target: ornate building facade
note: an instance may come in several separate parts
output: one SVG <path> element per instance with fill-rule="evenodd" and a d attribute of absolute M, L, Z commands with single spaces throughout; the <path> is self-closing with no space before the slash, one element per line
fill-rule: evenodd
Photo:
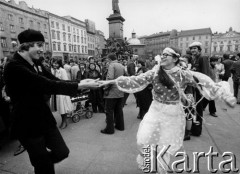
<path fill-rule="evenodd" d="M 51 51 L 50 35 L 49 31 L 48 16 L 48 12 L 41 10 L 28 7 L 28 6 L 24 1 L 20 1 L 18 5 L 14 0 L 7 1 L 3 0 L 0 0 L 0 39 L 2 52 L 3 56 L 7 56 L 13 53 L 14 51 L 13 44 L 12 46 L 13 41 L 17 43 L 17 38 L 18 34 L 24 30 L 29 29 L 33 29 L 41 31 L 45 38 L 45 43 L 44 52 L 49 51 Z"/>
<path fill-rule="evenodd" d="M 228 32 L 224 33 L 217 33 L 213 34 L 212 45 L 212 55 L 223 55 L 224 53 L 231 54 L 236 54 L 240 52 L 240 32 L 233 31 L 232 27 L 230 27 Z"/>

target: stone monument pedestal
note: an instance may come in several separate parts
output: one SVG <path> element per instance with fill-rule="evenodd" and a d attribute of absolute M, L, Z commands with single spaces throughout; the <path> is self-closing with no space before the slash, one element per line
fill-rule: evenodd
<path fill-rule="evenodd" d="M 113 13 L 115 14 L 111 14 L 107 19 L 109 22 L 109 38 L 114 38 L 118 40 L 122 40 L 123 38 L 123 23 L 125 20 L 121 15 L 120 13 Z"/>

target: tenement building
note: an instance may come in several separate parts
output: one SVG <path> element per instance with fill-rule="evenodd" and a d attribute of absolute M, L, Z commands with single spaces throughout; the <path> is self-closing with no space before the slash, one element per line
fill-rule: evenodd
<path fill-rule="evenodd" d="M 238 53 L 239 51 L 240 53 L 240 32 L 233 31 L 232 27 L 230 27 L 228 31 L 225 33 L 215 33 L 213 34 L 212 45 L 212 55 L 222 55 L 225 53 L 229 54 L 233 54 L 233 55 Z"/>
<path fill-rule="evenodd" d="M 172 30 L 172 31 L 165 32 L 161 32 L 144 37 L 141 37 L 140 40 L 146 44 L 145 50 L 147 55 L 149 55 L 153 56 L 162 54 L 163 49 L 170 46 L 176 46 L 177 42 L 177 34 L 178 34 L 176 30 Z"/>
<path fill-rule="evenodd" d="M 61 17 L 51 13 L 49 13 L 49 20 L 51 33 L 52 49 L 52 55 L 55 57 L 60 57 L 65 59 L 63 60 L 69 60 L 70 58 L 77 59 L 86 58 L 88 53 L 87 52 L 87 48 L 86 29 L 85 22 L 81 21 L 70 16 L 67 16 Z"/>
<path fill-rule="evenodd" d="M 18 34 L 24 30 L 29 29 L 33 29 L 38 30 L 42 32 L 45 38 L 45 42 L 44 52 L 49 51 L 51 51 L 50 37 L 48 21 L 48 13 L 45 11 L 28 7 L 28 6 L 24 1 L 20 1 L 18 5 L 14 0 L 7 1 L 3 0 L 0 0 L 0 34 L 1 48 L 3 56 L 7 56 L 11 55 L 14 51 L 15 50 L 14 46 L 15 46 L 13 43 L 17 43 L 17 38 Z M 17 44 L 16 47 L 19 46 Z"/>

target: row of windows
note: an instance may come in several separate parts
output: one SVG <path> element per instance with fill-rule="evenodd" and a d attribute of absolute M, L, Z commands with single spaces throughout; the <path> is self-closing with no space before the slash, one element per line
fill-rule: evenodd
<path fill-rule="evenodd" d="M 229 39 L 228 44 L 232 44 L 232 40 L 231 42 Z M 221 41 L 220 44 L 225 44 L 223 43 L 228 41 L 223 41 L 225 42 Z M 237 41 L 236 39 L 235 43 L 239 43 L 238 39 Z M 219 42 L 215 42 L 213 43 L 217 45 L 218 43 Z"/>
<path fill-rule="evenodd" d="M 95 49 L 95 48 L 94 44 L 88 44 L 88 48 L 91 49 Z"/>
<path fill-rule="evenodd" d="M 93 37 L 88 37 L 88 42 L 93 42 L 94 43 L 95 42 L 95 38 Z"/>
<path fill-rule="evenodd" d="M 65 27 L 67 26 L 64 24 L 62 24 L 62 30 L 65 31 L 66 31 L 66 28 L 67 28 L 67 31 L 70 32 L 71 32 L 71 27 L 69 26 Z M 79 31 L 79 29 L 74 27 L 73 28 L 73 32 L 75 35 L 75 32 L 78 36 L 80 34 Z M 51 28 L 55 28 L 55 22 L 53 21 L 51 21 Z M 86 31 L 81 30 L 81 36 L 83 37 L 83 35 L 86 36 Z M 60 29 L 60 26 L 58 22 L 56 22 L 56 29 Z"/>
<path fill-rule="evenodd" d="M 3 48 L 7 48 L 8 44 L 7 46 L 7 38 L 5 37 L 1 37 L 0 40 L 2 49 Z M 45 43 L 45 49 L 48 50 L 49 50 L 49 43 Z M 17 43 L 17 39 L 15 38 L 11 38 L 11 42 L 14 41 Z M 13 47 L 13 45 L 10 46 Z"/>
<path fill-rule="evenodd" d="M 202 35 L 198 36 L 196 36 L 188 37 L 184 38 L 186 37 L 182 37 L 181 36 L 180 41 L 186 40 L 187 41 L 192 38 L 192 40 L 202 40 L 200 39 L 204 38 L 204 35 L 200 36 Z M 210 37 L 207 35 L 206 34 L 205 39 L 208 39 Z M 197 39 L 197 38 L 198 38 L 199 39 Z"/>
<path fill-rule="evenodd" d="M 74 45 L 68 44 L 68 45 L 67 47 L 67 44 L 63 44 L 63 51 L 69 51 L 72 52 L 70 51 L 81 53 L 87 53 L 87 46 Z M 53 46 L 53 51 L 61 51 L 61 43 L 55 43 L 54 41 Z M 68 48 L 68 50 L 66 49 Z"/>
<path fill-rule="evenodd" d="M 227 51 L 232 51 L 232 48 L 234 48 L 230 45 L 227 46 Z M 239 51 L 239 45 L 235 45 L 235 47 L 234 51 Z M 220 53 L 221 51 L 222 53 L 224 46 L 219 46 Z M 218 51 L 217 50 L 217 46 L 212 47 L 214 48 L 214 52 Z"/>
<path fill-rule="evenodd" d="M 205 46 L 209 46 L 209 42 L 207 41 L 205 41 Z M 188 47 L 189 45 L 188 41 L 186 44 L 185 42 L 185 47 Z M 180 43 L 180 48 L 184 47 L 183 46 L 183 43 Z"/>
<path fill-rule="evenodd" d="M 9 26 L 9 30 L 11 33 L 15 33 L 16 31 L 16 26 L 11 24 Z M 4 23 L 0 22 L 0 31 L 4 31 L 6 28 L 6 26 L 4 27 L 3 28 L 3 24 Z M 47 38 L 48 38 L 48 35 L 46 31 L 44 31 L 44 37 Z M 26 29 L 24 27 L 20 27 L 20 30 L 23 31 Z"/>
<path fill-rule="evenodd" d="M 79 38 L 81 37 L 79 36 L 73 35 L 73 42 L 75 42 L 80 43 L 80 38 L 81 40 L 82 45 L 83 44 L 86 44 L 86 38 L 83 37 Z M 60 31 L 51 30 L 53 31 L 51 31 L 52 37 L 52 39 L 55 39 L 60 40 Z M 71 35 L 70 33 L 66 34 L 64 31 L 62 34 L 63 41 L 66 41 L 66 37 L 68 36 L 68 41 L 71 42 L 72 38 L 71 39 Z"/>
<path fill-rule="evenodd" d="M 7 39 L 5 37 L 1 37 L 0 39 L 1 43 L 1 47 L 3 48 L 7 48 Z M 11 42 L 14 41 L 17 43 L 17 39 L 15 38 L 11 38 Z M 13 48 L 13 45 L 12 46 Z"/>
<path fill-rule="evenodd" d="M 16 31 L 15 30 L 15 26 L 11 24 L 10 23 L 9 28 L 11 33 L 15 33 Z M 4 27 L 2 22 L 0 22 L 0 31 L 4 31 L 6 28 L 6 26 Z"/>
<path fill-rule="evenodd" d="M 24 24 L 24 18 L 23 17 L 19 17 L 18 20 L 20 24 Z M 13 16 L 12 14 L 8 14 L 8 20 L 13 21 L 14 21 Z M 34 21 L 33 20 L 29 20 L 29 24 L 31 28 L 34 24 Z M 37 28 L 40 29 L 41 27 L 41 23 L 39 22 L 37 22 Z M 47 29 L 47 24 L 44 23 L 43 25 L 44 29 Z"/>
<path fill-rule="evenodd" d="M 162 37 L 158 37 L 160 38 L 148 39 L 147 38 L 146 42 L 151 42 L 164 41 L 168 41 L 170 39 L 168 38 L 164 37 L 166 38 Z"/>

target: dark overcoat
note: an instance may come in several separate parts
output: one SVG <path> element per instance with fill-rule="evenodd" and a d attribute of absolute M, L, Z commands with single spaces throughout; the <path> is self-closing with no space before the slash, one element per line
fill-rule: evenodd
<path fill-rule="evenodd" d="M 46 95 L 56 94 L 69 95 L 74 95 L 77 93 L 78 83 L 70 81 L 63 81 L 55 77 L 49 72 L 45 69 L 43 65 L 37 62 L 34 62 L 35 67 L 29 63 L 17 53 L 16 53 L 10 61 L 6 65 L 4 72 L 4 78 L 7 92 L 10 97 L 13 104 L 13 111 L 14 119 L 12 128 L 13 134 L 17 137 L 35 137 L 43 135 L 47 131 L 52 128 L 56 127 L 56 122 L 46 100 Z"/>

